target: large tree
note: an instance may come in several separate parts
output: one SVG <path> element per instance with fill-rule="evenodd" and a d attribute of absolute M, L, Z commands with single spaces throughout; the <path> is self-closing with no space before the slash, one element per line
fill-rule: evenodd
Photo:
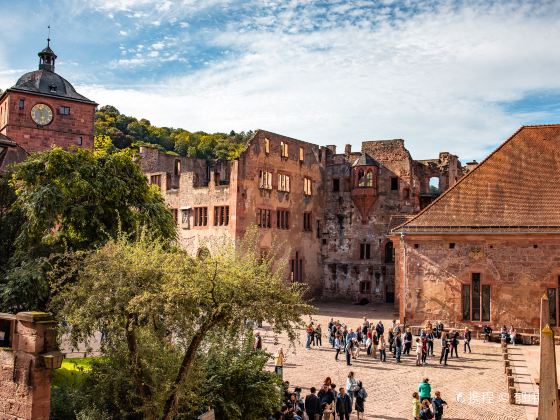
<path fill-rule="evenodd" d="M 110 242 L 98 250 L 88 254 L 74 266 L 78 282 L 60 295 L 63 316 L 67 319 L 75 342 L 86 340 L 99 330 L 105 331 L 107 338 L 104 344 L 105 355 L 110 356 L 122 343 L 126 343 L 128 354 L 130 375 L 134 382 L 136 395 L 142 403 L 142 411 L 147 417 L 174 418 L 180 406 L 189 403 L 182 398 L 188 378 L 192 375 L 197 355 L 207 347 L 211 336 L 227 336 L 236 341 L 245 334 L 246 320 L 257 319 L 269 322 L 277 333 L 284 332 L 294 341 L 302 315 L 310 313 L 313 308 L 303 302 L 304 287 L 297 283 L 287 283 L 283 274 L 285 267 L 273 253 L 262 256 L 257 247 L 256 233 L 250 232 L 241 244 L 226 243 L 212 253 L 193 259 L 179 249 L 168 250 L 154 242 L 142 240 L 131 243 L 122 240 Z M 163 353 L 171 342 L 177 358 L 176 370 L 163 385 L 156 380 L 162 378 L 153 369 L 144 352 L 145 340 L 159 347 Z"/>
<path fill-rule="evenodd" d="M 105 152 L 99 148 L 94 151 L 81 149 L 70 152 L 57 148 L 45 152 L 31 155 L 28 159 L 14 167 L 9 186 L 3 181 L 1 189 L 8 204 L 0 213 L 0 222 L 3 226 L 16 217 L 20 221 L 15 232 L 0 236 L 2 254 L 1 258 L 6 267 L 0 275 L 0 306 L 5 310 L 42 309 L 49 297 L 49 288 L 46 282 L 46 274 L 53 256 L 69 250 L 82 250 L 93 249 L 122 233 L 135 237 L 143 229 L 155 237 L 170 239 L 175 237 L 175 227 L 172 216 L 157 188 L 149 185 L 130 151 Z"/>

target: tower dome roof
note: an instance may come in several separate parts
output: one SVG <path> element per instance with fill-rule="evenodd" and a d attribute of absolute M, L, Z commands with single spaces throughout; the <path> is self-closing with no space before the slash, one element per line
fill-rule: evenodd
<path fill-rule="evenodd" d="M 94 102 L 83 96 L 77 93 L 72 84 L 65 79 L 63 77 L 52 71 L 40 69 L 27 73 L 20 77 L 14 86 L 9 90 L 22 91 L 44 95 L 57 97 L 84 102 L 93 103 Z"/>

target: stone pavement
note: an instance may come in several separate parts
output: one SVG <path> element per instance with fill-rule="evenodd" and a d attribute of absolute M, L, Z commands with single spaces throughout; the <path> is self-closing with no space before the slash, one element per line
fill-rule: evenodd
<path fill-rule="evenodd" d="M 459 359 L 450 359 L 446 368 L 439 365 L 440 344 L 436 341 L 434 356 L 429 358 L 427 366 L 415 367 L 415 355 L 404 356 L 401 364 L 397 365 L 389 352 L 386 363 L 382 363 L 367 356 L 364 351 L 351 367 L 346 366 L 343 354 L 337 363 L 327 338 L 323 337 L 323 346 L 305 350 L 305 333 L 302 329 L 299 342 L 287 352 L 288 356 L 284 370 L 284 379 L 290 381 L 292 391 L 294 386 L 302 386 L 303 395 L 307 395 L 311 386 L 320 387 L 327 375 L 339 386 L 345 386 L 348 371 L 353 370 L 357 379 L 362 381 L 369 395 L 366 401 L 366 419 L 378 419 L 391 420 L 411 418 L 412 396 L 422 378 L 429 377 L 433 391 L 440 390 L 448 405 L 445 410 L 444 419 L 507 419 L 518 420 L 528 418 L 522 405 L 510 405 L 507 401 L 507 389 L 499 343 L 484 343 L 480 340 L 472 340 L 471 345 L 473 353 L 464 355 L 460 342 Z M 393 306 L 382 305 L 318 304 L 318 313 L 312 318 L 321 325 L 324 333 L 331 316 L 354 329 L 361 324 L 363 316 L 376 323 L 381 319 L 387 331 L 393 315 Z M 273 354 L 279 346 L 288 347 L 286 337 L 275 337 L 266 325 L 261 330 L 264 347 Z M 271 361 L 268 368 L 274 369 Z"/>
<path fill-rule="evenodd" d="M 539 349 L 539 346 L 516 346 L 508 345 L 508 353 L 514 379 L 514 385 L 516 389 L 517 404 L 518 403 L 525 408 L 527 420 L 536 420 L 538 413 L 538 399 L 534 397 L 539 391 L 538 387 L 528 365 L 524 349 L 527 348 Z"/>

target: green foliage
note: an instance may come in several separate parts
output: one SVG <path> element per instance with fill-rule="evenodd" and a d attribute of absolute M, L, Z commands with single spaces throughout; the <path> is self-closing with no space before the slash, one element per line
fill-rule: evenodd
<path fill-rule="evenodd" d="M 248 141 L 253 134 L 252 131 L 237 133 L 232 130 L 229 134 L 221 133 L 210 134 L 203 132 L 192 133 L 182 129 L 177 129 L 166 127 L 155 127 L 146 119 L 139 119 L 121 114 L 115 107 L 107 105 L 102 107 L 96 112 L 95 121 L 95 137 L 109 137 L 115 147 L 120 148 L 136 147 L 145 144 L 157 146 L 162 151 L 175 152 L 179 155 L 205 159 L 223 159 L 232 160 L 238 158 L 241 152 L 245 150 Z"/>
<path fill-rule="evenodd" d="M 203 258 L 192 259 L 181 249 L 170 249 L 160 242 L 141 237 L 133 242 L 123 238 L 111 240 L 100 248 L 68 259 L 74 262 L 69 270 L 78 282 L 60 285 L 62 291 L 56 298 L 62 316 L 68 321 L 71 340 L 75 343 L 87 341 L 95 331 L 105 331 L 107 338 L 101 346 L 110 370 L 93 364 L 91 377 L 95 379 L 88 388 L 98 409 L 118 413 L 118 418 L 141 416 L 148 418 L 192 418 L 193 413 L 203 412 L 207 406 L 215 406 L 226 419 L 256 418 L 278 407 L 277 378 L 263 371 L 267 355 L 251 352 L 245 325 L 246 319 L 260 319 L 270 322 L 275 332 L 286 332 L 293 341 L 303 314 L 311 313 L 312 308 L 303 302 L 304 287 L 299 284 L 287 284 L 283 278 L 284 262 L 275 266 L 276 257 L 273 252 L 261 259 L 255 230 L 249 232 L 242 244 L 225 243 Z M 252 418 L 248 411 L 250 406 L 258 415 Z M 258 409 L 249 405 L 259 401 Z M 247 402 L 238 401 L 241 394 Z M 219 396 L 213 389 L 220 389 Z"/>
<path fill-rule="evenodd" d="M 139 235 L 143 228 L 150 236 L 171 239 L 175 238 L 175 227 L 172 216 L 158 190 L 148 185 L 145 177 L 133 159 L 131 151 L 112 151 L 112 146 L 107 144 L 106 139 L 101 139 L 95 151 L 80 149 L 70 152 L 55 148 L 43 153 L 34 154 L 14 168 L 8 184 L 5 178 L 0 178 L 0 262 L 0 311 L 36 310 L 44 309 L 50 297 L 50 286 L 46 275 L 52 268 L 52 257 L 68 250 L 84 250 L 96 248 L 122 232 L 133 237 Z"/>

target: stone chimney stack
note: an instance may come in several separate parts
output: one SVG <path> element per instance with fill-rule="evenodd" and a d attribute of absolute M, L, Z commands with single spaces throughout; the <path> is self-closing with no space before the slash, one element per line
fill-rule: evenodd
<path fill-rule="evenodd" d="M 351 151 L 352 147 L 351 144 L 346 144 L 345 147 L 344 152 L 346 156 L 349 156 L 351 154 L 352 150 Z"/>
<path fill-rule="evenodd" d="M 329 150 L 330 150 L 333 155 L 336 154 L 336 149 L 337 149 L 336 145 L 328 145 L 325 147 Z"/>

